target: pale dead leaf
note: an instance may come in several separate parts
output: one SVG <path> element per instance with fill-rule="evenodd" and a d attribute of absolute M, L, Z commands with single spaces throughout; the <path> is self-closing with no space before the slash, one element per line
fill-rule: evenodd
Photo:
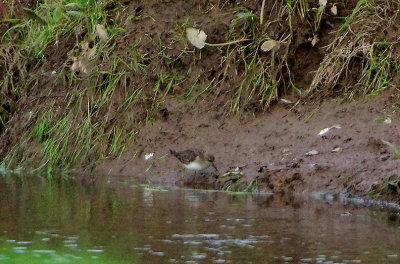
<path fill-rule="evenodd" d="M 319 41 L 318 37 L 316 36 L 315 35 L 311 42 L 312 46 L 314 47 Z"/>
<path fill-rule="evenodd" d="M 87 60 L 84 58 L 80 58 L 74 57 L 73 60 L 73 64 L 71 66 L 71 71 L 75 73 L 81 73 L 88 74 Z"/>
<path fill-rule="evenodd" d="M 96 46 L 93 46 L 91 49 L 90 46 L 89 42 L 87 42 L 87 41 L 82 44 L 82 56 L 85 56 L 90 59 L 91 58 L 95 56 L 96 52 Z"/>
<path fill-rule="evenodd" d="M 77 3 L 69 3 L 63 6 L 68 10 L 76 10 L 74 11 L 81 9 L 81 5 Z"/>
<path fill-rule="evenodd" d="M 327 4 L 327 0 L 319 0 L 319 6 L 321 7 L 325 7 Z"/>
<path fill-rule="evenodd" d="M 66 11 L 66 13 L 76 18 L 83 18 L 84 16 L 85 15 L 81 12 L 72 10 L 70 11 Z"/>
<path fill-rule="evenodd" d="M 337 6 L 333 5 L 331 8 L 331 12 L 333 16 L 334 14 L 336 17 L 337 13 Z"/>
<path fill-rule="evenodd" d="M 109 36 L 107 31 L 103 25 L 99 24 L 97 24 L 96 27 L 96 34 L 99 38 L 100 40 L 105 42 L 107 40 Z"/>
<path fill-rule="evenodd" d="M 261 50 L 265 52 L 271 51 L 272 50 L 276 51 L 279 50 L 280 46 L 281 43 L 278 41 L 270 39 L 270 40 L 265 41 L 261 46 Z"/>
<path fill-rule="evenodd" d="M 186 31 L 186 35 L 189 42 L 197 48 L 201 49 L 205 46 L 205 42 L 207 37 L 206 33 L 202 30 L 201 30 L 194 28 L 187 28 Z"/>
<path fill-rule="evenodd" d="M 281 98 L 280 101 L 284 104 L 288 104 L 286 105 L 290 104 L 293 104 L 293 102 L 287 99 Z"/>

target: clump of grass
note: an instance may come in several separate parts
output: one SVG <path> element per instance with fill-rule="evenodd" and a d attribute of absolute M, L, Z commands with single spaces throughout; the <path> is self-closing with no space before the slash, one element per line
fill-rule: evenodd
<path fill-rule="evenodd" d="M 345 83 L 344 92 L 345 97 L 352 98 L 355 94 L 368 95 L 374 95 L 390 86 L 390 74 L 398 70 L 398 55 L 394 55 L 393 50 L 395 43 L 381 39 L 374 39 L 376 32 L 384 30 L 395 24 L 396 12 L 390 18 L 387 14 L 392 14 L 391 10 L 396 10 L 400 4 L 396 1 L 377 0 L 369 1 L 360 0 L 350 16 L 346 18 L 345 22 L 341 28 L 336 34 L 332 43 L 327 46 L 327 53 L 315 74 L 312 82 L 307 92 L 312 93 L 323 91 L 326 93 L 333 92 L 337 84 L 345 79 L 348 75 L 350 70 L 359 69 L 358 75 L 355 83 Z M 354 67 L 350 69 L 352 63 Z"/>
<path fill-rule="evenodd" d="M 103 39 L 97 40 L 95 30 L 98 26 L 98 22 L 106 18 L 104 7 L 105 2 L 85 1 L 76 1 L 66 4 L 61 1 L 46 1 L 30 11 L 31 17 L 40 17 L 35 20 L 28 19 L 11 28 L 3 35 L 0 56 L 5 62 L 6 77 L 10 77 L 16 63 L 22 63 L 22 58 L 26 56 L 36 63 L 40 61 L 46 62 L 44 55 L 47 46 L 51 44 L 57 45 L 63 36 L 86 33 L 83 45 L 76 45 L 75 49 L 80 49 L 89 42 L 94 42 L 94 47 L 89 51 L 84 51 L 91 55 L 75 52 L 79 56 L 86 56 L 88 70 L 84 71 L 85 77 L 92 85 L 90 86 L 74 73 L 66 75 L 70 69 L 64 64 L 62 69 L 56 69 L 59 73 L 54 83 L 60 85 L 69 86 L 70 92 L 66 94 L 65 100 L 53 100 L 51 104 L 45 106 L 44 111 L 35 108 L 35 118 L 21 125 L 25 131 L 21 137 L 23 140 L 14 146 L 2 162 L 2 166 L 7 169 L 25 164 L 32 158 L 41 161 L 38 169 L 45 169 L 50 178 L 61 168 L 61 173 L 69 173 L 78 161 L 93 163 L 104 158 L 118 158 L 129 143 L 133 141 L 135 132 L 124 124 L 110 121 L 112 113 L 110 107 L 113 101 L 113 94 L 123 87 L 128 71 L 142 63 L 136 59 L 129 63 L 125 59 L 114 54 L 115 46 L 112 40 L 122 34 L 124 30 L 106 27 L 108 32 L 103 34 Z M 12 94 L 17 95 L 23 92 L 36 77 L 32 76 L 30 81 L 14 83 L 14 79 L 10 78 L 3 81 L 2 85 L 14 87 Z M 41 148 L 31 157 L 27 157 L 30 145 L 37 143 Z M 27 73 L 26 65 L 18 68 L 20 74 L 23 78 Z M 7 50 L 17 50 L 13 54 Z M 129 104 L 134 98 L 125 101 Z M 109 34 L 109 40 L 104 38 Z"/>

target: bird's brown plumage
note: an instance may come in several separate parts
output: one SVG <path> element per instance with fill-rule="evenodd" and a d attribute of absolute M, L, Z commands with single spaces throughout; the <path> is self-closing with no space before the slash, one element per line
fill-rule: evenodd
<path fill-rule="evenodd" d="M 210 165 L 212 165 L 217 171 L 217 169 L 214 164 L 215 159 L 214 156 L 210 155 L 206 155 L 204 151 L 196 149 L 187 149 L 187 150 L 176 152 L 178 151 L 170 150 L 170 153 L 176 157 L 182 164 L 187 165 L 190 163 L 195 161 L 197 157 L 205 162 L 209 163 L 208 167 Z"/>

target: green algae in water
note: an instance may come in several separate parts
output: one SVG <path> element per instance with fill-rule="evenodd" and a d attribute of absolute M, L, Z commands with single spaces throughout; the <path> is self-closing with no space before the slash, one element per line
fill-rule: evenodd
<path fill-rule="evenodd" d="M 39 240 L 31 242 L 29 241 L 21 243 L 14 240 L 10 240 L 0 239 L 0 263 L 9 264 L 23 264 L 28 263 L 33 264 L 52 263 L 56 264 L 59 263 L 96 264 L 103 263 L 101 264 L 127 263 L 107 255 L 103 250 L 95 249 L 79 249 L 81 248 L 72 249 L 60 247 L 58 248 Z M 135 261 L 130 260 L 129 263 L 137 263 Z"/>

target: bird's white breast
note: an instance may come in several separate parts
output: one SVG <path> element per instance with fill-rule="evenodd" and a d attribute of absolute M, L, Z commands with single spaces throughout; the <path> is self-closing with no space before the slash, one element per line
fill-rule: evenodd
<path fill-rule="evenodd" d="M 210 164 L 208 162 L 204 161 L 203 161 L 197 157 L 196 158 L 196 159 L 188 164 L 183 164 L 184 167 L 189 170 L 197 170 L 195 171 L 202 170 L 208 168 Z"/>

